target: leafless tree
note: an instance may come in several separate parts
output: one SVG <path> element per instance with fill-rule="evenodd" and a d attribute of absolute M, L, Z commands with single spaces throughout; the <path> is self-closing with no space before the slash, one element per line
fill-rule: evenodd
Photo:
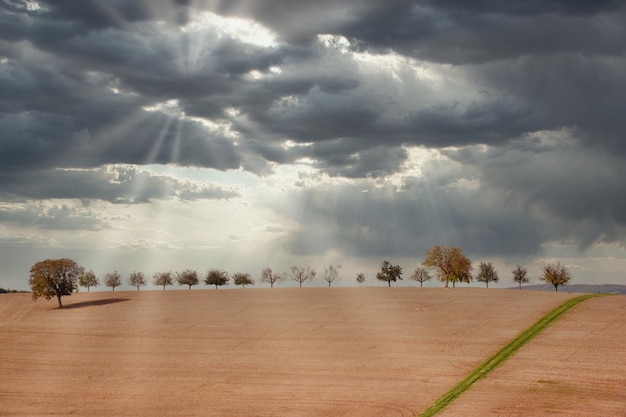
<path fill-rule="evenodd" d="M 302 287 L 302 283 L 313 280 L 316 274 L 316 272 L 309 267 L 305 268 L 297 265 L 295 265 L 290 268 L 291 270 L 291 280 L 295 281 L 299 283 L 299 287 Z"/>
<path fill-rule="evenodd" d="M 516 265 L 516 268 L 512 270 L 513 276 L 513 281 L 519 285 L 519 289 L 521 290 L 522 286 L 523 283 L 527 283 L 529 282 L 529 278 L 527 275 L 527 270 L 524 266 Z"/>
<path fill-rule="evenodd" d="M 283 278 L 281 274 L 277 273 L 273 273 L 271 267 L 270 269 L 269 267 L 262 270 L 261 279 L 260 281 L 265 283 L 269 283 L 271 287 L 272 289 L 274 285 L 274 284 L 278 282 L 283 281 Z"/>
<path fill-rule="evenodd" d="M 326 269 L 325 268 L 324 276 L 324 280 L 328 283 L 329 288 L 333 282 L 341 280 L 340 279 L 339 274 L 339 270 L 342 266 L 333 266 L 332 264 Z"/>

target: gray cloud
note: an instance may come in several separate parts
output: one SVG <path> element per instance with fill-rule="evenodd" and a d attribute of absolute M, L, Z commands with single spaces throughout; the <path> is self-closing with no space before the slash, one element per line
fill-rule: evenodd
<path fill-rule="evenodd" d="M 132 167 L 118 166 L 111 166 L 86 170 L 64 169 L 30 171 L 26 173 L 6 174 L 0 176 L 1 191 L 0 198 L 6 201 L 21 201 L 31 199 L 87 199 L 100 200 L 118 204 L 132 204 L 147 203 L 152 200 L 178 198 L 185 200 L 212 199 L 226 199 L 238 197 L 240 193 L 225 187 L 197 183 L 166 176 L 158 175 Z"/>
<path fill-rule="evenodd" d="M 230 198 L 238 194 L 225 188 L 193 184 L 131 168 L 113 168 L 122 180 L 110 182 L 109 164 L 174 164 L 224 170 L 244 169 L 259 175 L 269 175 L 275 166 L 305 159 L 323 174 L 355 180 L 356 185 L 326 191 L 317 188 L 296 190 L 290 199 L 306 202 L 303 213 L 280 209 L 302 226 L 287 245 L 298 253 L 321 250 L 318 242 L 336 242 L 347 253 L 382 254 L 392 249 L 409 255 L 434 242 L 463 245 L 480 254 L 537 254 L 545 242 L 571 240 L 583 250 L 595 242 L 625 242 L 624 179 L 626 84 L 625 7 L 618 1 L 392 1 L 359 0 L 308 2 L 278 0 L 213 2 L 205 1 L 41 1 L 39 10 L 20 0 L 5 0 L 0 5 L 0 197 L 5 201 L 70 198 L 132 203 L 168 198 Z M 403 171 L 410 146 L 442 150 L 453 162 L 432 161 L 423 178 L 405 180 L 400 193 L 390 186 L 363 194 L 360 179 L 376 179 L 380 185 L 389 175 Z M 205 12 L 252 19 L 277 34 L 274 45 L 253 44 L 217 25 L 180 28 Z M 317 35 L 334 35 L 336 44 L 330 45 Z"/>

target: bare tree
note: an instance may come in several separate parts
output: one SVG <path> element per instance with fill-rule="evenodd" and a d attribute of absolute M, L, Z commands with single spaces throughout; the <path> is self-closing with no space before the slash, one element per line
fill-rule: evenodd
<path fill-rule="evenodd" d="M 273 273 L 271 267 L 270 269 L 269 267 L 262 270 L 261 279 L 260 281 L 265 283 L 269 283 L 271 287 L 272 289 L 274 285 L 274 284 L 278 282 L 283 281 L 283 277 L 281 274 L 277 273 Z"/>
<path fill-rule="evenodd" d="M 516 265 L 516 268 L 512 270 L 513 276 L 513 280 L 514 282 L 519 284 L 519 288 L 521 291 L 522 285 L 523 283 L 527 283 L 529 282 L 529 278 L 527 275 L 527 270 L 524 266 Z"/>
<path fill-rule="evenodd" d="M 313 280 L 316 274 L 316 272 L 309 267 L 305 268 L 297 265 L 295 265 L 290 268 L 291 272 L 291 280 L 295 281 L 299 283 L 299 287 L 302 287 L 302 283 Z"/>
<path fill-rule="evenodd" d="M 341 280 L 340 279 L 339 274 L 339 270 L 342 266 L 333 266 L 332 264 L 326 269 L 325 268 L 324 276 L 324 280 L 328 283 L 329 288 L 333 282 Z"/>
<path fill-rule="evenodd" d="M 358 273 L 356 277 L 356 281 L 360 284 L 359 285 L 363 283 L 365 280 L 365 275 L 362 273 Z"/>
<path fill-rule="evenodd" d="M 381 265 L 381 272 L 377 273 L 376 277 L 379 281 L 383 281 L 387 282 L 389 287 L 391 286 L 391 281 L 396 282 L 397 279 L 402 280 L 401 273 L 402 275 L 402 270 L 401 266 L 397 265 L 393 265 L 385 259 Z"/>
<path fill-rule="evenodd" d="M 425 260 L 421 263 L 425 266 L 436 268 L 438 278 L 441 282 L 445 282 L 445 287 L 448 288 L 450 281 L 455 286 L 456 282 L 464 282 L 469 283 L 472 279 L 471 273 L 472 267 L 471 262 L 461 249 L 457 247 L 450 247 L 436 246 L 426 251 Z"/>
<path fill-rule="evenodd" d="M 432 277 L 429 272 L 427 268 L 423 267 L 417 267 L 413 273 L 411 277 L 411 279 L 416 281 L 420 283 L 420 288 L 423 287 L 423 283 L 432 279 Z"/>
<path fill-rule="evenodd" d="M 139 292 L 140 287 L 144 286 L 147 284 L 147 280 L 142 272 L 139 272 L 133 271 L 130 275 L 128 283 L 132 286 L 136 287 Z"/>
<path fill-rule="evenodd" d="M 199 281 L 198 275 L 196 271 L 189 269 L 176 273 L 177 277 L 176 279 L 179 285 L 188 285 L 189 291 L 193 285 L 198 285 Z"/>
<path fill-rule="evenodd" d="M 233 280 L 235 285 L 241 285 L 244 289 L 246 285 L 254 285 L 254 281 L 248 273 L 235 273 L 233 276 Z"/>
<path fill-rule="evenodd" d="M 88 292 L 90 291 L 90 287 L 97 287 L 100 283 L 95 274 L 92 270 L 90 270 L 81 275 L 78 280 L 79 285 L 87 288 Z"/>
<path fill-rule="evenodd" d="M 486 283 L 486 289 L 489 286 L 489 282 L 494 282 L 496 283 L 500 280 L 497 273 L 491 262 L 480 262 L 479 266 L 479 270 L 475 280 Z"/>
<path fill-rule="evenodd" d="M 571 276 L 568 270 L 564 266 L 560 266 L 560 262 L 555 264 L 551 264 L 549 263 L 542 266 L 543 274 L 540 278 L 541 280 L 551 284 L 555 286 L 555 292 L 558 292 L 558 287 L 568 284 L 571 279 Z"/>
<path fill-rule="evenodd" d="M 153 274 L 153 284 L 156 286 L 162 286 L 164 291 L 166 286 L 170 286 L 173 285 L 173 280 L 171 272 L 157 272 Z"/>
<path fill-rule="evenodd" d="M 104 278 L 105 286 L 110 287 L 111 287 L 113 292 L 114 292 L 115 287 L 121 286 L 121 276 L 118 271 L 113 271 L 115 272 L 107 273 Z"/>
<path fill-rule="evenodd" d="M 60 259 L 49 259 L 35 263 L 30 270 L 29 284 L 31 287 L 33 300 L 43 297 L 49 300 L 53 297 L 57 298 L 59 308 L 63 308 L 61 300 L 61 296 L 70 296 L 77 288 L 77 280 L 84 272 L 84 268 L 79 266 L 75 261 L 66 258 Z"/>
<path fill-rule="evenodd" d="M 230 279 L 227 272 L 223 270 L 216 269 L 212 269 L 207 272 L 204 282 L 205 285 L 215 285 L 216 290 L 220 286 L 228 285 Z"/>

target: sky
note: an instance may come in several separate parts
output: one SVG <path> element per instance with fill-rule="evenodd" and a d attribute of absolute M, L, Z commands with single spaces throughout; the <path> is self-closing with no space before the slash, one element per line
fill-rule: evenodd
<path fill-rule="evenodd" d="M 382 285 L 374 277 L 384 259 L 403 267 L 403 285 L 417 285 L 408 279 L 432 245 L 460 246 L 474 263 L 492 262 L 500 276 L 500 288 L 513 285 L 511 271 L 516 264 L 527 266 L 532 283 L 537 283 L 543 263 L 558 261 L 570 270 L 575 284 L 626 283 L 626 7 L 622 1 L 524 0 L 396 0 L 321 0 L 314 2 L 275 0 L 0 0 L 0 288 L 27 289 L 30 266 L 42 259 L 68 257 L 100 276 L 117 269 L 125 280 L 131 272 L 196 270 L 202 275 L 212 268 L 249 273 L 258 281 L 263 267 L 286 273 L 293 264 L 314 268 L 319 274 L 311 286 L 324 286 L 322 275 L 329 265 L 340 266 L 341 286 L 356 285 L 355 274 L 364 272 L 367 285 Z"/>

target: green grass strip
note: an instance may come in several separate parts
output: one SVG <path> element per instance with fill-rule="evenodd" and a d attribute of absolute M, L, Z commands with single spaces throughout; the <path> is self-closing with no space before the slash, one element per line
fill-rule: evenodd
<path fill-rule="evenodd" d="M 576 305 L 590 298 L 606 295 L 604 294 L 587 294 L 569 300 L 548 313 L 544 316 L 536 323 L 524 331 L 505 346 L 478 366 L 475 370 L 436 400 L 429 408 L 419 415 L 419 417 L 428 417 L 433 416 L 445 408 L 464 392 L 473 384 L 484 377 L 512 355 L 525 344 L 547 327 L 564 313 Z"/>

